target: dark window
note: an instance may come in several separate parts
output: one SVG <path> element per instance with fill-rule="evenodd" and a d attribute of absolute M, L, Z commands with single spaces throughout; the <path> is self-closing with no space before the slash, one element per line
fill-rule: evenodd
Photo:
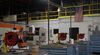
<path fill-rule="evenodd" d="M 55 34 L 57 34 L 59 31 L 59 29 L 54 29 L 53 32 Z"/>
<path fill-rule="evenodd" d="M 35 35 L 39 35 L 39 29 L 41 28 L 35 28 Z"/>
<path fill-rule="evenodd" d="M 73 40 L 77 40 L 77 34 L 79 34 L 79 28 L 77 27 L 72 27 L 70 28 L 69 29 L 69 34 L 70 38 L 75 39 Z"/>

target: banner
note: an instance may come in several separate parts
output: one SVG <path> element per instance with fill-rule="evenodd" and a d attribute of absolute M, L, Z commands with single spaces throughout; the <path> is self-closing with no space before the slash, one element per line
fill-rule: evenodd
<path fill-rule="evenodd" d="M 75 17 L 75 22 L 83 22 L 83 6 L 80 6 L 79 9 L 76 10 Z"/>
<path fill-rule="evenodd" d="M 3 21 L 8 22 L 17 21 L 17 15 L 6 15 L 8 16 L 4 16 Z"/>

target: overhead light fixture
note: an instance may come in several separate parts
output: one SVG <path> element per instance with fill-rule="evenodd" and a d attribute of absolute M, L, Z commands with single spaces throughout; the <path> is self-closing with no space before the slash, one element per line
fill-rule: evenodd
<path fill-rule="evenodd" d="M 57 11 L 60 12 L 61 11 L 59 7 L 58 7 Z"/>
<path fill-rule="evenodd" d="M 25 12 L 21 13 L 24 14 L 28 14 Z"/>

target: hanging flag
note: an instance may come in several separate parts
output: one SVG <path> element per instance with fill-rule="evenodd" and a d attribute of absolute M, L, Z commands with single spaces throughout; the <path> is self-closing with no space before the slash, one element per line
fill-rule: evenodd
<path fill-rule="evenodd" d="M 82 22 L 83 20 L 83 6 L 80 6 L 79 9 L 76 10 L 75 17 L 75 22 Z"/>

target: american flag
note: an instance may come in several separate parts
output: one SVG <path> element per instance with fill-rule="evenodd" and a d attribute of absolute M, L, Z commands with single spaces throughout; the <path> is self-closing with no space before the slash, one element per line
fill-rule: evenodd
<path fill-rule="evenodd" d="M 83 6 L 80 6 L 79 9 L 76 10 L 75 17 L 75 22 L 82 22 L 83 20 Z"/>

